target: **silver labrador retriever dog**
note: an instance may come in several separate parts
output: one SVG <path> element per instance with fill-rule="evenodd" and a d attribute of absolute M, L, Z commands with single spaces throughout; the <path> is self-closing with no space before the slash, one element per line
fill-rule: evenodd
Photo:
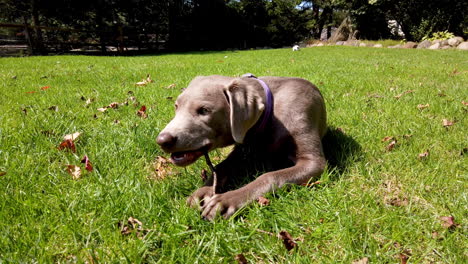
<path fill-rule="evenodd" d="M 217 181 L 216 192 L 213 192 L 213 177 L 209 178 L 202 187 L 195 191 L 187 200 L 188 204 L 201 210 L 203 219 L 213 220 L 218 213 L 227 218 L 233 215 L 237 210 L 268 192 L 272 191 L 288 183 L 302 184 L 320 176 L 326 166 L 321 140 L 327 130 L 325 103 L 317 87 L 308 81 L 300 78 L 264 77 L 257 78 L 250 74 L 239 78 L 220 76 L 197 76 L 178 97 L 175 104 L 175 116 L 157 137 L 157 142 L 165 152 L 171 153 L 171 162 L 179 166 L 187 166 L 211 150 L 235 144 L 233 150 L 226 159 L 216 166 Z M 231 180 L 241 176 L 247 160 L 257 160 L 272 164 L 266 172 L 240 188 L 228 191 L 224 190 Z"/>

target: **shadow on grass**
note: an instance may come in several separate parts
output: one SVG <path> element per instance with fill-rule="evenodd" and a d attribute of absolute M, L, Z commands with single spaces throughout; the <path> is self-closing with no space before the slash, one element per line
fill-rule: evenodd
<path fill-rule="evenodd" d="M 348 166 L 360 158 L 362 150 L 360 145 L 350 136 L 346 134 L 339 128 L 329 127 L 327 132 L 322 141 L 323 148 L 326 160 L 327 160 L 329 171 L 335 172 L 332 178 L 339 177 L 344 173 Z"/>

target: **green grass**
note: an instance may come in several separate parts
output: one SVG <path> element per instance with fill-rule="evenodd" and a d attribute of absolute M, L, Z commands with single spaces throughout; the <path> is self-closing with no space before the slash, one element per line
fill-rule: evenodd
<path fill-rule="evenodd" d="M 116 57 L 60 56 L 0 59 L 0 173 L 0 232 L 0 263 L 21 262 L 32 263 L 70 262 L 193 263 L 233 263 L 236 255 L 242 253 L 250 263 L 346 263 L 368 257 L 371 263 L 399 263 L 399 253 L 407 255 L 410 263 L 466 263 L 468 257 L 467 220 L 467 108 L 461 101 L 468 102 L 468 52 L 453 51 L 403 50 L 344 47 L 321 47 L 292 52 L 288 49 L 230 52 L 195 53 L 156 56 Z M 350 156 L 342 170 L 329 169 L 321 176 L 321 184 L 313 188 L 292 186 L 268 195 L 270 206 L 251 204 L 230 220 L 202 221 L 198 212 L 185 206 L 185 198 L 201 184 L 200 170 L 207 167 L 203 160 L 186 168 L 173 168 L 174 173 L 162 179 L 154 176 L 155 156 L 164 155 L 155 142 L 157 135 L 173 115 L 173 101 L 166 99 L 177 96 L 194 76 L 216 74 L 237 76 L 248 72 L 261 75 L 304 77 L 319 86 L 326 100 L 330 127 L 343 129 L 345 136 L 337 143 L 359 145 L 360 151 L 340 154 Z M 117 223 L 126 221 L 130 217 L 138 218 L 149 231 L 144 238 L 136 234 L 122 235 Z M 74 181 L 66 171 L 67 164 L 81 165 L 80 160 L 85 154 L 93 164 L 95 170 Z M 289 253 L 278 238 L 258 231 L 258 229 L 274 233 L 285 230 L 298 239 L 296 248 Z M 83 133 L 76 143 L 77 153 L 57 149 L 64 135 L 77 131 Z M 95 110 L 114 102 L 124 102 L 129 90 L 141 104 L 137 108 L 133 103 L 102 113 Z M 395 136 L 399 142 L 391 152 L 384 149 L 390 143 L 380 141 L 386 136 Z M 452 215 L 459 227 L 445 228 L 439 218 Z M 149 73 L 155 82 L 143 87 L 134 86 Z M 135 114 L 141 105 L 147 105 L 148 119 L 143 119 Z M 451 127 L 442 127 L 443 118 L 457 122 Z M 418 159 L 418 153 L 431 152 L 427 159 Z M 418 111 L 417 104 L 430 104 L 428 108 Z M 87 106 L 82 97 L 96 100 Z M 397 100 L 394 96 L 413 89 Z M 164 88 L 175 82 L 176 89 Z M 56 105 L 59 111 L 47 110 Z M 51 87 L 42 92 L 43 85 Z"/>

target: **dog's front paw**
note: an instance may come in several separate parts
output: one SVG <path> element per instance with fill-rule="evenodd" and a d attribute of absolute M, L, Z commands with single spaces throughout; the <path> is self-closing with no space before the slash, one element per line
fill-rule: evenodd
<path fill-rule="evenodd" d="M 199 208 L 204 205 L 210 200 L 213 195 L 213 187 L 211 186 L 203 186 L 197 190 L 190 196 L 187 198 L 187 204 L 193 208 Z"/>
<path fill-rule="evenodd" d="M 218 213 L 226 219 L 233 215 L 236 211 L 242 207 L 246 202 L 245 196 L 243 194 L 236 191 L 231 191 L 226 193 L 213 195 L 209 201 L 202 207 L 202 217 L 210 221 L 214 219 Z"/>

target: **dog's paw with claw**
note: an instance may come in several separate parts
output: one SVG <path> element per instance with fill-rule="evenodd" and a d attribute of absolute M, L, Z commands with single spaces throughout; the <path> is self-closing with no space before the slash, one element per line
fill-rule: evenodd
<path fill-rule="evenodd" d="M 237 210 L 244 206 L 247 201 L 245 200 L 245 196 L 241 193 L 234 191 L 224 193 L 220 194 L 216 194 L 212 196 L 210 200 L 202 206 L 202 216 L 204 219 L 212 221 L 218 213 L 226 219 L 233 215 Z"/>
<path fill-rule="evenodd" d="M 212 186 L 203 186 L 197 190 L 190 196 L 187 198 L 187 204 L 193 208 L 199 208 L 207 203 L 212 197 L 214 195 Z"/>

